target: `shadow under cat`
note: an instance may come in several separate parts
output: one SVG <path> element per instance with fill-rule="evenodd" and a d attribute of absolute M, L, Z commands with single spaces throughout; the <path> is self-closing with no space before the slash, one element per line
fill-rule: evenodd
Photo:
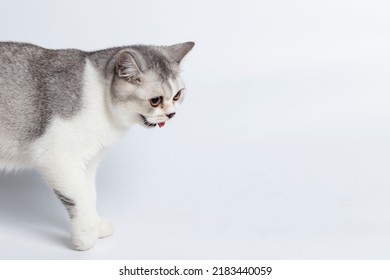
<path fill-rule="evenodd" d="M 36 236 L 36 238 L 45 240 L 45 242 L 50 241 L 57 244 L 62 244 L 71 250 L 71 243 L 68 234 L 68 228 L 67 215 L 65 210 L 58 199 L 56 199 L 55 195 L 35 171 L 23 171 L 15 173 L 8 173 L 0 172 L 0 227 L 6 229 L 14 228 L 17 231 Z M 0 233 L 0 249 L 2 242 L 11 242 L 1 237 L 1 231 Z M 18 240 L 14 240 L 15 244 L 18 244 Z"/>

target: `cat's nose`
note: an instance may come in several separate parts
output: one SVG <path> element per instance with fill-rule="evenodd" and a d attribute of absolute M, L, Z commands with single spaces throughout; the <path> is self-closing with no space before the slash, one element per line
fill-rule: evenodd
<path fill-rule="evenodd" d="M 170 119 L 177 113 L 169 113 L 171 114 L 167 114 L 168 118 Z"/>

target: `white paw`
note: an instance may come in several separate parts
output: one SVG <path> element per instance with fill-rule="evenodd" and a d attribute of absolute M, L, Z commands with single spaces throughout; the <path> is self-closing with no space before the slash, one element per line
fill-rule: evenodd
<path fill-rule="evenodd" d="M 107 237 L 113 234 L 113 226 L 108 220 L 103 218 L 97 217 L 96 219 L 90 218 L 88 222 L 89 222 L 87 227 L 86 223 L 82 223 L 74 221 L 72 229 L 72 242 L 76 250 L 84 251 L 89 249 L 93 247 L 97 241 L 98 238 L 102 238 Z"/>
<path fill-rule="evenodd" d="M 75 249 L 78 250 L 82 251 L 87 250 L 93 247 L 95 244 L 98 238 L 98 231 L 96 227 L 94 227 L 79 233 L 73 235 L 72 238 L 72 242 L 74 246 Z"/>
<path fill-rule="evenodd" d="M 98 229 L 98 237 L 100 238 L 104 238 L 112 235 L 114 231 L 113 226 L 111 223 L 111 222 L 104 218 L 100 218 Z"/>

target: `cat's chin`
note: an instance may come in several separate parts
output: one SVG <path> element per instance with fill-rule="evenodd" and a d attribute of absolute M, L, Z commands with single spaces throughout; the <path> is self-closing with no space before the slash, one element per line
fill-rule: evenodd
<path fill-rule="evenodd" d="M 156 127 L 158 125 L 160 128 L 164 126 L 165 124 L 165 122 L 153 123 L 149 122 L 146 117 L 141 114 L 140 113 L 141 123 L 144 127 L 151 128 Z"/>

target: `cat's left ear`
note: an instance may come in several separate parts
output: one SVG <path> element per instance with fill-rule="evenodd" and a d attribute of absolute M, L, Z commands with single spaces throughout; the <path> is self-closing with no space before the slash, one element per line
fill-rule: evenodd
<path fill-rule="evenodd" d="M 193 48 L 195 44 L 194 42 L 186 42 L 184 43 L 176 44 L 169 46 L 165 47 L 167 52 L 169 56 L 174 62 L 179 63 L 182 61 L 182 60 L 187 54 Z"/>
<path fill-rule="evenodd" d="M 116 72 L 119 77 L 123 78 L 127 81 L 132 82 L 139 82 L 139 79 L 142 74 L 142 73 L 133 57 L 128 51 L 121 53 L 117 61 L 116 68 Z"/>

